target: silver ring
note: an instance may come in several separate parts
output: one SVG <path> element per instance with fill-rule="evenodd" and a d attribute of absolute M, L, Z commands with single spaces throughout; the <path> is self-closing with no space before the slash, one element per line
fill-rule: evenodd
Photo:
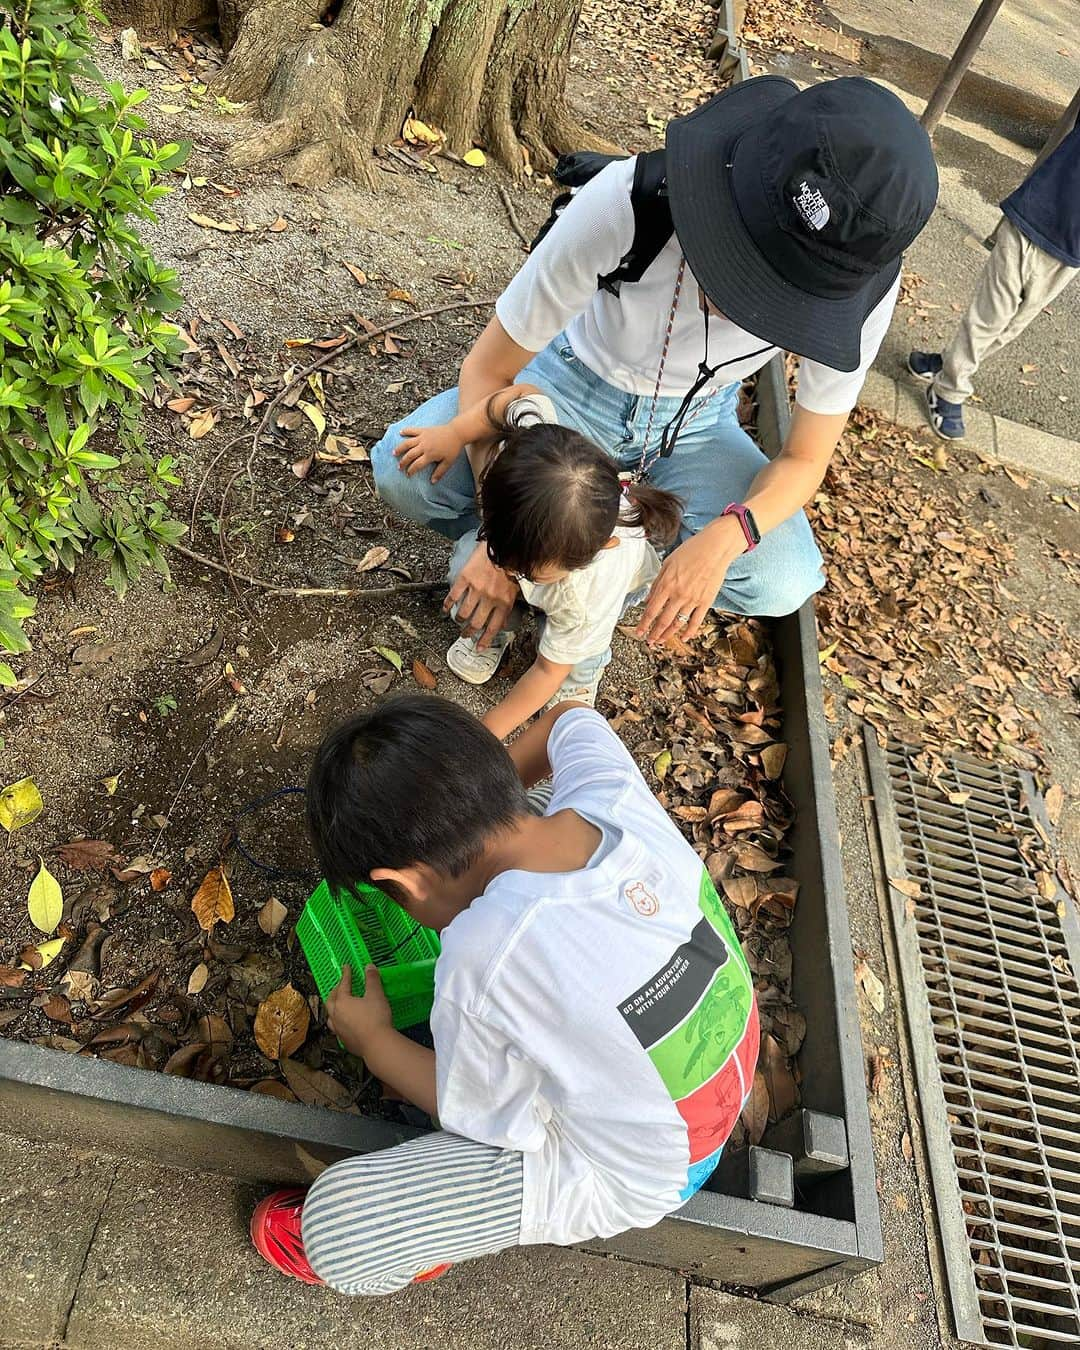
<path fill-rule="evenodd" d="M 689 624 L 692 615 L 688 613 L 680 613 L 676 616 L 680 622 L 684 624 Z"/>

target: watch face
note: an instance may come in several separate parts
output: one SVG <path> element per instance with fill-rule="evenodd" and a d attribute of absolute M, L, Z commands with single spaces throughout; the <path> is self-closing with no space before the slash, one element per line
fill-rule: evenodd
<path fill-rule="evenodd" d="M 743 512 L 743 516 L 751 536 L 755 544 L 760 543 L 761 536 L 755 520 L 752 513 L 748 508 L 744 508 Z"/>

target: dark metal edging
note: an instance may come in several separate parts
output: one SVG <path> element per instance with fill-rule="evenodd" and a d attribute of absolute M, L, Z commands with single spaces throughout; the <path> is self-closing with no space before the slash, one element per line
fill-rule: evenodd
<path fill-rule="evenodd" d="M 839 828 L 819 658 L 819 643 L 813 600 L 808 600 L 792 615 L 776 623 L 776 642 L 779 653 L 793 637 L 800 657 L 800 680 L 795 680 L 790 666 L 780 672 L 786 719 L 792 695 L 803 699 L 808 742 L 809 784 L 797 784 L 785 777 L 785 784 L 802 819 L 816 820 L 833 992 L 837 1052 L 850 1159 L 849 1169 L 858 1253 L 869 1264 L 881 1264 L 885 1255 L 876 1179 L 864 1057 L 852 953 L 850 914 L 847 905 L 839 840 Z M 786 437 L 791 419 L 786 370 L 782 354 L 769 362 L 758 377 L 759 422 L 764 450 L 776 454 Z M 814 808 L 812 816 L 800 810 L 799 788 L 808 789 Z"/>

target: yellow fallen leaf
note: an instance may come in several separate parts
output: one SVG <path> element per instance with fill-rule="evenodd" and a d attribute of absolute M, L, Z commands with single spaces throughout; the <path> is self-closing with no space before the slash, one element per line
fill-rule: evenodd
<path fill-rule="evenodd" d="M 43 809 L 43 802 L 40 792 L 32 779 L 28 777 L 11 784 L 0 791 L 0 823 L 10 834 L 37 819 Z"/>
<path fill-rule="evenodd" d="M 35 949 L 40 956 L 42 968 L 52 962 L 61 951 L 67 940 L 60 936 L 37 944 Z M 34 968 L 25 963 L 21 963 L 22 968 L 29 969 Z"/>
<path fill-rule="evenodd" d="M 59 924 L 63 911 L 63 895 L 60 885 L 44 865 L 43 859 L 39 858 L 39 872 L 30 886 L 28 897 L 28 912 L 31 920 L 36 927 L 45 934 L 51 934 Z"/>
<path fill-rule="evenodd" d="M 190 437 L 197 440 L 206 436 L 215 425 L 217 420 L 212 410 L 208 408 L 199 413 L 192 421 L 189 426 L 188 431 Z"/>
<path fill-rule="evenodd" d="M 101 784 L 105 790 L 106 794 L 111 797 L 116 793 L 118 787 L 119 775 L 113 775 L 100 780 Z"/>
<path fill-rule="evenodd" d="M 442 143 L 445 139 L 445 135 L 441 130 L 429 126 L 420 120 L 409 116 L 405 121 L 403 129 L 403 139 L 410 143 L 423 145 L 436 146 Z"/>
<path fill-rule="evenodd" d="M 219 220 L 197 213 L 188 213 L 188 219 L 200 227 L 225 232 L 240 232 L 241 226 L 233 221 Z"/>
<path fill-rule="evenodd" d="M 326 421 L 325 416 L 317 404 L 309 402 L 300 402 L 299 408 L 312 424 L 317 434 L 321 439 L 326 429 Z"/>
<path fill-rule="evenodd" d="M 486 163 L 486 157 L 483 151 L 477 148 L 467 151 L 463 157 L 463 162 L 471 167 L 478 168 L 484 167 Z"/>
<path fill-rule="evenodd" d="M 663 780 L 670 768 L 672 761 L 672 755 L 670 750 L 665 749 L 656 756 L 653 761 L 653 768 L 658 779 Z"/>

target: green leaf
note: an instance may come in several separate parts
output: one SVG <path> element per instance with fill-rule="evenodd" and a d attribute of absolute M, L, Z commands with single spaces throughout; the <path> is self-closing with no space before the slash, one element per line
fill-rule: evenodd
<path fill-rule="evenodd" d="M 400 654 L 395 650 L 388 647 L 377 646 L 373 649 L 388 662 L 400 673 L 403 671 L 403 660 Z"/>
<path fill-rule="evenodd" d="M 43 860 L 39 857 L 40 869 L 29 890 L 27 909 L 31 920 L 38 929 L 47 935 L 51 934 L 59 923 L 63 913 L 63 896 L 61 887 L 45 866 Z"/>
<path fill-rule="evenodd" d="M 18 679 L 10 666 L 0 661 L 0 686 L 10 688 L 16 687 L 18 683 Z"/>

